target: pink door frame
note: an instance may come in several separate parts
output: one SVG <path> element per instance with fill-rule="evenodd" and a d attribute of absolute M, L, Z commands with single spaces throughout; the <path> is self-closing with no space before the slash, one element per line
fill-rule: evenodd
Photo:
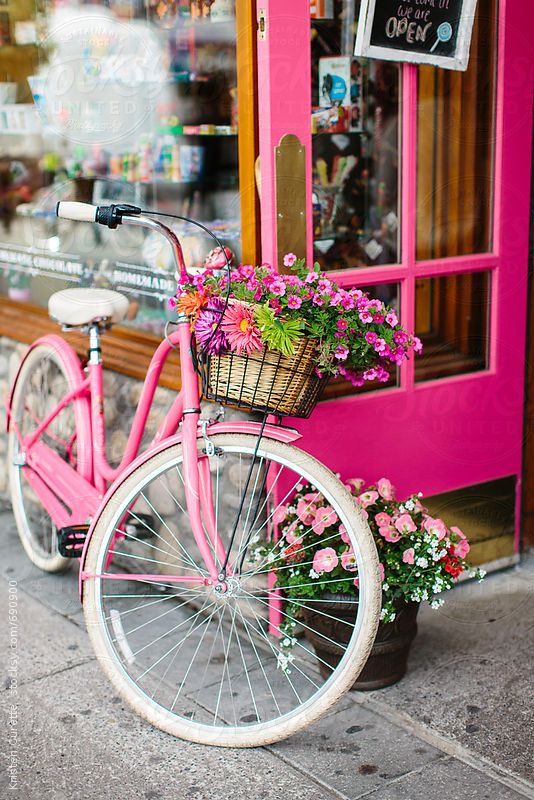
<path fill-rule="evenodd" d="M 522 461 L 531 148 L 532 140 L 532 82 L 534 55 L 524 23 L 522 0 L 500 0 L 499 8 L 493 227 L 493 249 L 487 253 L 417 263 L 415 255 L 417 116 L 417 68 L 406 64 L 402 69 L 402 251 L 400 264 L 333 273 L 338 282 L 355 286 L 394 282 L 400 284 L 402 321 L 409 330 L 415 326 L 415 278 L 487 270 L 491 272 L 490 354 L 488 370 L 415 384 L 413 360 L 401 369 L 400 387 L 322 402 L 310 420 L 298 422 L 305 448 L 346 477 L 360 476 L 373 481 L 384 475 L 393 479 L 401 493 L 419 490 L 430 495 L 512 475 L 518 475 L 516 509 L 519 513 Z M 260 0 L 266 16 L 266 37 L 258 42 L 258 67 L 260 118 L 262 260 L 276 264 L 276 204 L 274 186 L 275 148 L 283 134 L 294 133 L 306 145 L 308 209 L 308 259 L 312 261 L 311 216 L 311 126 L 310 29 L 309 0 Z M 519 546 L 519 516 L 516 512 L 516 542 Z"/>

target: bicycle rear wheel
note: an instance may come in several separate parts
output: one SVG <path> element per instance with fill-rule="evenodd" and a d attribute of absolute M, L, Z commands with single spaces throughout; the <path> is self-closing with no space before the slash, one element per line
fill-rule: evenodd
<path fill-rule="evenodd" d="M 30 351 L 21 365 L 12 397 L 12 418 L 24 438 L 31 434 L 68 392 L 75 388 L 74 377 L 60 350 L 51 341 L 39 344 Z M 13 426 L 11 424 L 8 441 L 8 464 L 11 499 L 18 532 L 26 553 L 34 564 L 46 572 L 60 572 L 66 570 L 72 562 L 57 551 L 57 530 L 47 511 L 30 485 L 21 466 L 21 447 Z M 41 436 L 42 441 L 74 468 L 78 468 L 80 459 L 87 459 L 87 443 L 79 438 L 79 421 L 82 414 L 88 414 L 88 407 L 86 398 L 76 398 L 60 412 Z"/>
<path fill-rule="evenodd" d="M 353 683 L 367 659 L 378 624 L 381 596 L 378 560 L 372 536 L 352 497 L 332 472 L 297 447 L 262 438 L 256 453 L 257 438 L 244 434 L 220 434 L 210 439 L 216 449 L 212 456 L 205 455 L 205 443 L 199 439 L 200 461 L 209 462 L 214 513 L 224 550 L 228 547 L 237 509 L 242 508 L 229 561 L 235 576 L 227 581 L 228 590 L 220 596 L 205 581 L 207 574 L 190 528 L 184 499 L 181 445 L 175 445 L 147 459 L 116 490 L 103 509 L 94 529 L 85 565 L 84 608 L 89 634 L 101 665 L 119 693 L 143 717 L 169 734 L 204 744 L 235 747 L 258 746 L 285 738 L 321 716 Z M 282 601 L 273 583 L 271 564 L 284 540 L 272 538 L 277 509 L 289 501 L 302 482 L 310 482 L 345 528 L 357 562 L 359 585 L 357 612 L 351 620 L 343 611 L 343 599 L 340 595 L 327 611 L 320 611 L 306 596 L 306 585 L 290 605 Z M 313 637 L 336 647 L 341 659 L 334 665 L 314 656 Z M 149 541 L 121 524 L 128 512 L 152 533 Z M 288 624 L 295 630 L 290 662 L 280 642 L 280 626 L 287 632 Z M 335 580 L 324 574 L 325 590 L 335 590 Z"/>

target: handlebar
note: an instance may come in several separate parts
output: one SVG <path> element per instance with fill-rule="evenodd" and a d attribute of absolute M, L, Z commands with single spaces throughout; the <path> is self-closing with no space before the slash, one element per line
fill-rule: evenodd
<path fill-rule="evenodd" d="M 156 220 L 142 215 L 142 209 L 128 204 L 112 204 L 108 206 L 97 206 L 86 203 L 70 201 L 59 201 L 56 206 L 56 214 L 58 218 L 68 219 L 73 221 L 98 223 L 112 229 L 116 228 L 121 224 L 147 228 L 160 233 L 169 241 L 180 277 L 186 279 L 188 275 L 181 245 L 179 240 L 175 233 L 165 225 Z"/>

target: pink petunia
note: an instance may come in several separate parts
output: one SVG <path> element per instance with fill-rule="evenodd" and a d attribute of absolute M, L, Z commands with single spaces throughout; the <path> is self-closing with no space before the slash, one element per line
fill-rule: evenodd
<path fill-rule="evenodd" d="M 274 294 L 280 297 L 286 293 L 286 285 L 284 281 L 280 278 L 277 280 L 273 281 L 270 287 L 270 291 Z"/>
<path fill-rule="evenodd" d="M 414 548 L 407 548 L 403 553 L 402 559 L 404 563 L 412 565 L 414 564 L 415 556 L 415 552 Z"/>
<path fill-rule="evenodd" d="M 367 508 L 369 506 L 374 504 L 378 498 L 378 492 L 373 490 L 362 493 L 357 499 L 358 504 L 363 508 Z"/>
<path fill-rule="evenodd" d="M 325 572 L 329 573 L 338 565 L 339 561 L 338 557 L 334 549 L 329 547 L 317 551 L 314 556 L 313 563 L 313 567 L 314 571 L 320 574 Z"/>
<path fill-rule="evenodd" d="M 273 513 L 272 517 L 272 521 L 276 526 L 284 522 L 287 515 L 287 505 L 279 505 Z"/>
<path fill-rule="evenodd" d="M 303 537 L 301 536 L 296 536 L 295 532 L 297 528 L 297 521 L 294 521 L 287 529 L 285 532 L 285 538 L 288 544 L 301 544 Z"/>
<path fill-rule="evenodd" d="M 392 543 L 396 542 L 400 540 L 401 536 L 400 532 L 392 525 L 388 525 L 379 527 L 379 532 L 382 537 L 387 541 Z"/>
<path fill-rule="evenodd" d="M 295 263 L 297 259 L 296 255 L 293 253 L 289 253 L 284 256 L 283 261 L 284 266 L 288 267 L 292 267 Z"/>
<path fill-rule="evenodd" d="M 447 531 L 445 524 L 441 519 L 435 519 L 429 516 L 427 516 L 424 521 L 423 526 L 428 533 L 432 535 L 437 537 L 439 541 L 446 537 Z"/>
<path fill-rule="evenodd" d="M 464 533 L 456 526 L 451 526 L 450 531 L 461 539 L 466 539 L 466 537 Z"/>
<path fill-rule="evenodd" d="M 374 519 L 379 527 L 386 526 L 390 525 L 391 521 L 391 516 L 384 512 L 380 512 L 376 514 Z"/>
<path fill-rule="evenodd" d="M 334 354 L 336 359 L 339 360 L 346 360 L 349 354 L 349 350 L 346 346 L 342 345 L 338 345 L 335 350 Z"/>
<path fill-rule="evenodd" d="M 239 302 L 235 302 L 227 307 L 221 326 L 226 337 L 231 350 L 236 352 L 239 355 L 245 353 L 248 355 L 257 350 L 261 350 L 263 346 L 259 329 L 255 323 L 252 310 L 247 306 Z"/>
<path fill-rule="evenodd" d="M 315 282 L 318 278 L 319 277 L 317 272 L 313 271 L 309 271 L 304 280 L 305 280 L 306 283 L 311 283 Z"/>
<path fill-rule="evenodd" d="M 296 512 L 300 520 L 306 525 L 310 525 L 314 520 L 317 509 L 316 505 L 304 499 L 300 499 L 297 504 Z"/>
<path fill-rule="evenodd" d="M 470 550 L 470 546 L 466 538 L 460 540 L 457 544 L 454 545 L 454 555 L 459 558 L 465 558 Z"/>
<path fill-rule="evenodd" d="M 358 494 L 361 490 L 365 483 L 363 479 L 359 478 L 351 478 L 346 481 L 346 485 L 353 491 Z"/>
<path fill-rule="evenodd" d="M 339 529 L 339 533 L 341 538 L 344 543 L 350 544 L 350 540 L 346 529 L 344 525 L 340 523 Z"/>
<path fill-rule="evenodd" d="M 377 487 L 380 494 L 385 500 L 390 500 L 394 499 L 395 494 L 395 490 L 393 486 L 389 480 L 385 478 L 381 478 L 377 483 Z"/>
<path fill-rule="evenodd" d="M 353 572 L 357 570 L 357 564 L 356 557 L 354 552 L 351 547 L 350 549 L 346 551 L 341 554 L 341 564 L 343 568 L 347 571 Z"/>
<path fill-rule="evenodd" d="M 417 527 L 412 518 L 409 514 L 405 513 L 400 515 L 395 521 L 394 524 L 399 533 L 403 534 L 407 534 L 416 531 Z"/>
<path fill-rule="evenodd" d="M 335 511 L 330 507 L 328 506 L 323 508 L 319 508 L 316 513 L 315 519 L 312 521 L 311 525 L 314 532 L 319 535 L 323 533 L 324 530 L 334 524 L 338 521 L 338 517 Z"/>

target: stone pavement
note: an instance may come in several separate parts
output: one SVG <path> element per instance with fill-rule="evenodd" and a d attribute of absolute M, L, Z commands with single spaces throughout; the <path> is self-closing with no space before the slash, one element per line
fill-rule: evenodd
<path fill-rule="evenodd" d="M 124 706 L 102 674 L 92 654 L 78 601 L 76 571 L 60 576 L 43 575 L 28 562 L 19 543 L 10 513 L 0 514 L 0 603 L 4 611 L 1 629 L 3 730 L 1 751 L 0 796 L 31 800 L 35 798 L 123 800 L 240 800 L 366 798 L 373 800 L 516 800 L 534 797 L 534 777 L 532 769 L 532 662 L 534 623 L 534 561 L 487 579 L 482 585 L 467 584 L 455 590 L 441 611 L 423 610 L 407 677 L 397 686 L 375 693 L 350 693 L 328 716 L 292 739 L 271 747 L 247 751 L 207 748 L 174 739 L 152 728 Z M 9 588 L 17 587 L 17 693 L 11 687 L 8 611 Z M 10 775 L 4 767 L 10 757 L 17 770 L 17 788 L 10 788 Z"/>

